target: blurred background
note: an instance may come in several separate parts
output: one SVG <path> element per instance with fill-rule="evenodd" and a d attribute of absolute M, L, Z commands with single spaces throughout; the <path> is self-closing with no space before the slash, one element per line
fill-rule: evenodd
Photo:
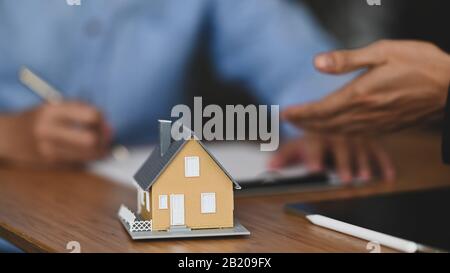
<path fill-rule="evenodd" d="M 25 0 L 15 1 L 0 1 L 0 13 L 3 17 L 0 33 L 6 37 L 0 43 L 0 83 L 0 112 L 18 111 L 43 103 L 17 82 L 17 70 L 22 65 L 28 66 L 62 91 L 67 99 L 76 98 L 99 107 L 111 122 L 121 142 L 140 143 L 155 130 L 156 124 L 150 125 L 156 116 L 166 118 L 172 105 L 179 103 L 193 104 L 192 96 L 202 96 L 204 104 L 245 104 L 256 103 L 277 104 L 281 107 L 317 99 L 339 88 L 351 78 L 319 75 L 312 65 L 314 54 L 335 48 L 354 48 L 364 46 L 380 39 L 418 39 L 433 42 L 445 50 L 450 51 L 450 40 L 447 33 L 448 18 L 445 14 L 450 4 L 443 0 L 425 1 L 413 0 L 382 0 L 382 6 L 369 6 L 365 0 L 285 0 L 261 2 L 253 1 L 232 3 L 219 1 L 191 1 L 200 7 L 191 9 L 191 4 L 178 5 L 174 2 L 162 2 L 157 0 L 151 2 L 129 1 L 126 5 L 114 1 L 109 11 L 105 1 L 86 2 L 79 7 L 68 7 L 62 0 L 56 4 L 45 0 L 39 3 Z M 145 103 L 155 96 L 160 100 L 155 104 Z M 296 2 L 301 5 L 299 11 L 294 11 Z M 126 101 L 122 97 L 127 91 L 130 95 Z M 160 12 L 166 7 L 171 13 Z M 67 30 L 67 26 L 73 27 L 74 31 Z M 17 20 L 20 16 L 29 20 Z M 186 35 L 181 39 L 176 35 Z M 103 7 L 105 14 L 100 14 Z"/>
<path fill-rule="evenodd" d="M 292 0 L 303 3 L 312 13 L 321 26 L 337 41 L 340 48 L 354 48 L 364 46 L 380 39 L 418 39 L 433 42 L 444 50 L 450 53 L 450 37 L 448 29 L 450 25 L 450 19 L 448 13 L 450 6 L 450 0 L 434 0 L 430 1 L 418 0 L 382 0 L 382 6 L 369 6 L 365 0 Z M 258 99 L 251 96 L 252 92 L 248 92 L 242 83 L 230 81 L 224 82 L 212 59 L 210 54 L 212 30 L 207 27 L 201 32 L 200 40 L 195 43 L 196 47 L 188 65 L 186 78 L 187 84 L 184 89 L 188 92 L 183 92 L 184 100 L 187 104 L 192 103 L 192 96 L 203 96 L 203 105 L 212 104 L 217 104 L 222 106 L 228 104 L 243 104 L 258 103 Z M 0 81 L 3 74 L 7 77 L 16 77 L 16 71 L 2 71 L 2 62 L 11 56 L 0 56 Z M 99 30 L 94 21 L 87 29 L 88 35 L 95 36 Z M 0 25 L 0 35 L 4 29 L 8 37 L 15 38 L 17 33 L 9 33 L 8 28 L 12 25 Z M 0 16 L 4 6 L 18 0 L 0 0 Z M 0 54 L 3 48 L 11 47 L 7 39 L 0 40 Z M 36 43 L 41 43 L 39 34 L 33 33 Z M 124 70 L 134 76 L 133 68 Z M 6 90 L 0 90 L 1 95 L 8 95 Z M 86 2 L 96 0 L 81 0 Z M 142 129 L 138 123 L 137 129 Z M 68 30 L 57 29 L 62 32 Z M 312 68 L 312 56 L 308 56 L 311 60 Z M 51 80 L 58 82 L 58 78 Z M 0 241 L 0 253 L 2 247 Z M 53 61 L 49 57 L 49 62 Z M 0 108 L 0 112 L 5 109 Z M 2 104 L 0 95 L 0 104 Z"/>

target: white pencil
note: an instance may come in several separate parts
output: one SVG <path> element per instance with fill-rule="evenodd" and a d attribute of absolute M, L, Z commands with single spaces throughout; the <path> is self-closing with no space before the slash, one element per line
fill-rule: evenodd
<path fill-rule="evenodd" d="M 63 101 L 62 93 L 45 81 L 30 70 L 26 67 L 22 67 L 19 72 L 19 78 L 22 84 L 28 87 L 31 91 L 35 93 L 40 97 L 50 103 L 59 102 Z"/>
<path fill-rule="evenodd" d="M 336 231 L 359 238 L 364 240 L 377 242 L 380 244 L 390 248 L 404 252 L 411 253 L 417 252 L 419 248 L 417 244 L 413 242 L 405 240 L 381 233 L 360 227 L 343 222 L 330 218 L 320 215 L 309 215 L 305 217 L 311 222 L 316 225 L 330 229 Z"/>

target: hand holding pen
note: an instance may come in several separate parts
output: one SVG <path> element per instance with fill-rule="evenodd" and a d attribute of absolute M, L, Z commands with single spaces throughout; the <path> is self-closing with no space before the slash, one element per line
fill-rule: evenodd
<path fill-rule="evenodd" d="M 85 103 L 73 101 L 64 101 L 60 92 L 55 89 L 26 68 L 23 68 L 20 73 L 21 82 L 42 98 L 45 103 L 31 110 L 3 117 L 1 123 L 4 142 L 9 142 L 3 144 L 1 157 L 17 163 L 31 164 L 36 166 L 45 165 L 78 165 L 93 160 L 99 159 L 108 154 L 111 142 L 111 131 L 100 111 L 93 106 Z"/>

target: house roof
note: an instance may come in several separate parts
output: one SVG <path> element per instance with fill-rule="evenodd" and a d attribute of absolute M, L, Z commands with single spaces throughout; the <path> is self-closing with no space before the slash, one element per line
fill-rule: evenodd
<path fill-rule="evenodd" d="M 183 147 L 187 142 L 188 140 L 182 139 L 177 141 L 173 141 L 163 156 L 161 156 L 160 149 L 159 145 L 157 145 L 151 154 L 134 176 L 135 180 L 142 190 L 148 190 L 156 182 L 158 178 L 173 159 Z M 241 187 L 232 177 L 212 154 L 203 144 L 201 141 L 199 141 L 193 134 L 193 136 L 203 148 L 222 170 L 229 178 L 234 184 L 236 189 L 241 189 Z"/>

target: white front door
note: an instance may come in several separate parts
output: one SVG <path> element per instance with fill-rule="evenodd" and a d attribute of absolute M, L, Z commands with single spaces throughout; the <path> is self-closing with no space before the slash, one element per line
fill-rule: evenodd
<path fill-rule="evenodd" d="M 184 208 L 184 195 L 182 194 L 174 194 L 170 195 L 170 202 L 171 224 L 172 226 L 181 225 L 185 225 Z"/>

